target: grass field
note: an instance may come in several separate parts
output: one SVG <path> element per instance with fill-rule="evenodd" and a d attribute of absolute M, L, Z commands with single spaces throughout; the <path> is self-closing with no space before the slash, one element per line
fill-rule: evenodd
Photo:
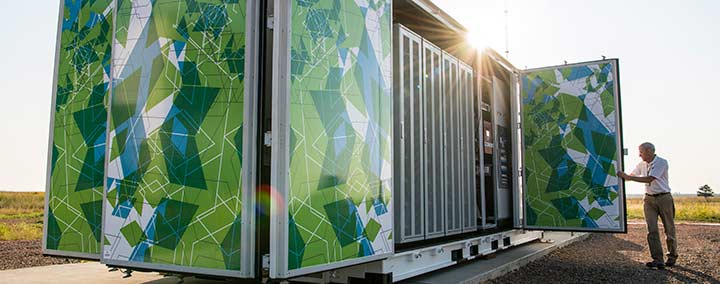
<path fill-rule="evenodd" d="M 674 196 L 674 201 L 676 209 L 676 221 L 705 222 L 720 222 L 720 197 L 713 197 L 706 200 L 702 197 L 680 196 Z M 643 204 L 642 197 L 627 198 L 627 211 L 628 219 L 644 219 L 643 212 Z"/>
<path fill-rule="evenodd" d="M 0 241 L 5 240 L 23 240 L 40 239 L 42 235 L 42 226 L 44 206 L 44 194 L 40 192 L 0 192 Z M 677 221 L 704 222 L 720 222 L 720 197 L 709 198 L 707 202 L 704 198 L 698 197 L 676 196 L 675 199 Z M 643 219 L 642 197 L 629 197 L 627 201 L 627 211 L 628 219 Z"/>
<path fill-rule="evenodd" d="M 40 192 L 0 192 L 0 241 L 7 240 L 25 240 L 40 239 L 42 235 L 42 224 L 44 209 L 44 193 Z"/>
<path fill-rule="evenodd" d="M 39 213 L 42 215 L 44 208 L 44 193 L 40 192 L 0 192 L 0 218 L 11 216 L 27 214 L 35 214 Z"/>

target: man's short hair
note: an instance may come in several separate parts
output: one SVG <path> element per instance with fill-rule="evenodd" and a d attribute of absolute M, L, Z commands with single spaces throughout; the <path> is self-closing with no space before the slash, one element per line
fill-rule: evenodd
<path fill-rule="evenodd" d="M 641 144 L 640 147 L 652 153 L 655 153 L 655 147 L 652 143 L 648 142 L 645 142 Z"/>

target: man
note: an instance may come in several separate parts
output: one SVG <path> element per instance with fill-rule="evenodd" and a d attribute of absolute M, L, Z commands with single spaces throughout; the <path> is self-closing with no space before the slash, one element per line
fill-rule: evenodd
<path fill-rule="evenodd" d="M 621 171 L 617 172 L 618 177 L 626 180 L 645 183 L 644 212 L 648 233 L 647 238 L 651 254 L 653 261 L 646 263 L 646 266 L 654 268 L 661 268 L 674 265 L 678 256 L 674 220 L 675 210 L 674 203 L 668 181 L 668 164 L 666 160 L 660 157 L 655 154 L 655 146 L 647 141 L 639 146 L 639 150 L 642 161 L 636 167 L 630 175 L 628 175 Z M 661 219 L 664 227 L 666 238 L 666 243 L 668 250 L 667 257 L 667 261 L 663 262 L 663 253 L 657 221 L 659 215 Z"/>

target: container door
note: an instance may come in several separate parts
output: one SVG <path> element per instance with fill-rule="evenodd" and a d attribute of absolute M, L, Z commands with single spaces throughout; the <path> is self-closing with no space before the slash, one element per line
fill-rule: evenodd
<path fill-rule="evenodd" d="M 519 99 L 523 148 L 522 161 L 523 169 L 524 227 L 529 229 L 606 232 L 626 232 L 625 194 L 623 181 L 616 176 L 616 172 L 623 169 L 622 158 L 622 139 L 618 59 L 607 60 L 533 69 L 520 72 L 520 86 Z"/>
<path fill-rule="evenodd" d="M 395 227 L 395 242 L 402 243 L 425 239 L 425 206 L 426 168 L 424 148 L 424 138 L 426 131 L 424 127 L 424 120 L 426 112 L 423 106 L 427 95 L 423 88 L 424 79 L 431 79 L 423 73 L 422 51 L 423 47 L 422 38 L 399 24 L 395 24 L 394 38 L 394 69 L 396 75 L 394 79 L 398 87 L 394 89 L 393 113 L 399 116 L 393 123 L 394 135 L 397 139 L 393 140 L 394 158 L 394 196 L 403 201 L 395 204 L 394 216 L 396 223 L 403 225 Z"/>
<path fill-rule="evenodd" d="M 473 110 L 473 97 L 474 93 L 473 82 L 473 69 L 467 64 L 460 62 L 459 75 L 459 104 L 461 139 L 461 152 L 459 161 L 463 177 L 460 182 L 461 197 L 462 219 L 463 232 L 473 232 L 477 230 L 477 208 L 475 203 L 476 195 L 474 150 L 473 149 L 475 132 L 473 126 L 473 120 L 472 116 Z"/>
<path fill-rule="evenodd" d="M 445 215 L 443 167 L 443 124 L 441 119 L 443 110 L 441 105 L 442 95 L 442 70 L 441 66 L 442 52 L 440 48 L 425 40 L 423 46 L 424 89 L 426 122 L 425 139 L 425 164 L 427 168 L 425 198 L 425 235 L 426 239 L 445 236 Z M 395 175 L 395 185 L 397 186 L 397 175 Z M 397 42 L 395 48 L 398 49 Z M 397 147 L 393 150 L 398 151 Z M 397 141 L 397 135 L 394 140 Z"/>
<path fill-rule="evenodd" d="M 444 202 L 446 221 L 446 235 L 452 235 L 462 233 L 462 217 L 463 219 L 461 190 L 460 186 L 461 176 L 459 157 L 460 136 L 458 102 L 460 84 L 458 78 L 459 60 L 448 53 L 443 51 L 442 66 L 442 75 L 443 81 L 442 85 L 444 89 L 442 97 L 443 113 L 442 111 L 444 125 L 443 132 L 443 150 L 445 154 L 443 163 L 444 167 L 445 195 Z"/>
<path fill-rule="evenodd" d="M 391 2 L 336 1 L 332 0 L 305 1 L 301 0 L 276 0 L 274 10 L 273 84 L 271 192 L 270 243 L 270 278 L 285 278 L 382 259 L 393 253 L 392 135 L 393 131 Z"/>
<path fill-rule="evenodd" d="M 43 254 L 100 259 L 102 206 L 107 118 L 106 98 L 109 91 L 112 33 L 114 14 L 114 1 L 110 0 L 92 1 L 60 1 L 57 42 L 48 157 L 43 248 Z"/>
<path fill-rule="evenodd" d="M 105 194 L 103 204 L 103 251 L 101 262 L 113 266 L 241 278 L 252 277 L 254 272 L 254 195 L 255 137 L 256 53 L 257 1 L 207 1 L 139 0 L 135 1 L 118 1 L 116 13 L 118 19 L 113 36 L 111 93 L 108 120 Z"/>

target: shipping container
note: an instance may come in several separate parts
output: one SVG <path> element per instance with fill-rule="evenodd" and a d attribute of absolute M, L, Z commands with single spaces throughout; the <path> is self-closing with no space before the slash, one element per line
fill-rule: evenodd
<path fill-rule="evenodd" d="M 493 50 L 473 47 L 466 39 L 467 29 L 428 0 L 359 1 L 341 0 L 294 0 L 250 1 L 191 0 L 77 1 L 60 1 L 50 136 L 43 245 L 44 254 L 91 259 L 130 272 L 149 271 L 228 278 L 346 282 L 356 279 L 391 282 L 406 279 L 541 238 L 543 230 L 626 233 L 624 182 L 614 174 L 623 168 L 618 59 L 610 59 L 523 70 L 517 68 Z"/>

